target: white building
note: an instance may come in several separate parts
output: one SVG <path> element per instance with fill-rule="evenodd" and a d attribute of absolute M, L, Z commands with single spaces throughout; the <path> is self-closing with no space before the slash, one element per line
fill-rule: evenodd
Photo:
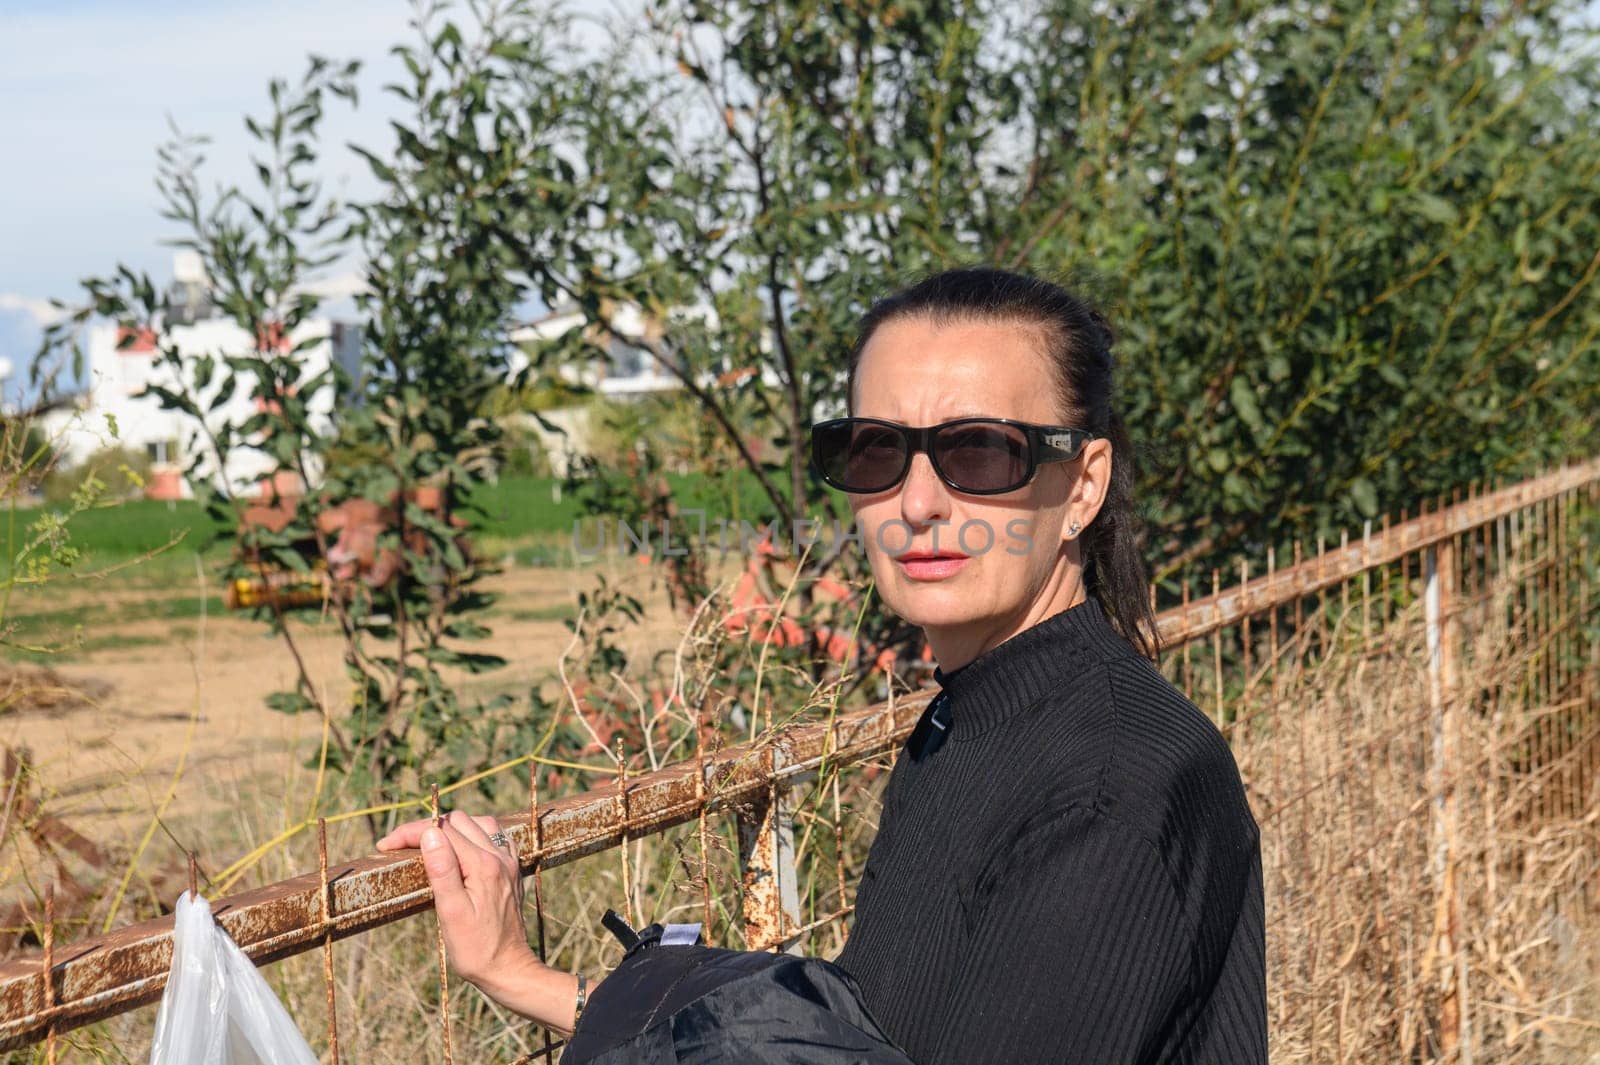
<path fill-rule="evenodd" d="M 581 371 L 567 364 L 561 368 L 562 375 L 574 384 L 580 384 L 607 396 L 631 396 L 671 390 L 681 387 L 679 379 L 643 346 L 632 344 L 622 338 L 636 338 L 645 343 L 659 342 L 662 330 L 633 306 L 616 308 L 610 316 L 612 335 L 602 341 L 606 354 L 604 362 L 586 363 Z M 579 310 L 561 308 L 511 332 L 511 341 L 525 352 L 557 339 L 583 325 L 585 318 Z M 519 373 L 527 364 L 526 354 L 513 358 L 511 373 Z"/>
<path fill-rule="evenodd" d="M 605 351 L 604 359 L 584 363 L 581 369 L 567 363 L 559 368 L 562 377 L 606 397 L 627 400 L 683 388 L 682 381 L 670 366 L 663 366 L 655 351 L 671 356 L 664 343 L 666 324 L 630 304 L 611 307 L 606 313 L 610 328 L 607 336 L 590 326 L 587 331 Z M 540 442 L 557 474 L 565 473 L 573 459 L 586 450 L 591 417 L 590 408 L 583 405 L 539 412 L 541 417 L 562 431 L 552 432 L 530 416 L 521 421 Z M 512 332 L 511 339 L 526 354 L 585 325 L 584 315 L 575 308 L 558 308 L 551 313 Z M 702 373 L 697 384 L 708 391 L 729 387 L 748 376 L 751 371 L 723 365 L 719 371 Z M 707 305 L 700 305 L 672 310 L 670 320 L 697 322 L 710 332 L 719 326 L 715 310 Z M 764 359 L 760 371 L 763 382 L 772 389 L 782 384 L 769 361 Z M 529 363 L 525 354 L 514 357 L 510 372 L 517 374 Z M 762 340 L 762 353 L 771 351 L 770 335 Z"/>
<path fill-rule="evenodd" d="M 221 363 L 225 356 L 248 355 L 262 347 L 283 358 L 302 340 L 314 341 L 293 356 L 303 364 L 302 380 L 323 372 L 335 358 L 355 380 L 359 369 L 360 326 L 324 318 L 310 318 L 288 336 L 258 339 L 214 310 L 196 259 L 189 253 L 176 257 L 171 316 L 158 330 L 127 330 L 110 323 L 90 327 L 85 335 L 86 381 L 74 409 L 56 411 L 45 418 L 45 428 L 54 440 L 63 466 L 77 465 L 105 447 L 121 447 L 145 453 L 153 464 L 148 493 L 157 498 L 188 497 L 193 493 L 181 473 L 193 454 L 203 458 L 196 474 L 227 486 L 242 497 L 257 494 L 275 462 L 256 448 L 234 448 L 222 470 L 200 424 L 186 414 L 163 408 L 158 397 L 143 393 L 151 384 L 177 390 L 183 385 L 198 393 L 209 427 L 242 423 L 262 409 L 262 401 L 251 397 L 249 387 L 241 387 L 213 410 L 209 408 L 220 392 Z M 197 390 L 196 362 L 206 354 L 217 360 L 219 371 L 207 387 Z M 336 400 L 329 387 L 308 400 L 314 418 L 326 418 Z M 159 358 L 158 344 L 182 353 L 187 382 Z"/>
<path fill-rule="evenodd" d="M 215 311 L 201 264 L 191 251 L 175 255 L 170 319 L 151 330 L 130 333 L 108 323 L 89 328 L 84 339 L 87 376 L 75 409 L 55 411 L 44 419 L 44 428 L 54 438 L 62 466 L 72 466 L 111 446 L 143 452 L 153 464 L 148 494 L 160 498 L 190 497 L 191 487 L 181 474 L 195 454 L 202 456 L 197 476 L 227 483 L 232 492 L 243 497 L 258 494 L 274 462 L 256 448 L 236 448 L 220 472 L 202 427 L 180 412 L 164 409 L 156 396 L 143 394 L 148 386 L 178 387 L 173 369 L 161 362 L 157 345 L 181 352 L 191 388 L 199 358 L 249 354 L 257 348 L 257 339 Z M 626 304 L 612 309 L 610 335 L 600 338 L 606 358 L 560 369 L 563 377 L 601 395 L 626 400 L 683 387 L 677 375 L 645 347 L 660 349 L 665 324 Z M 314 341 L 295 355 L 306 379 L 322 372 L 335 360 L 355 382 L 360 379 L 360 324 L 316 316 L 287 338 L 267 338 L 274 350 L 285 355 L 302 340 Z M 520 420 L 537 436 L 559 474 L 587 447 L 590 411 L 586 404 L 540 414 L 565 434 L 551 433 L 530 416 Z M 508 369 L 515 375 L 527 365 L 527 353 L 584 325 L 581 312 L 560 308 L 512 332 L 510 339 L 521 350 Z M 210 426 L 241 423 L 258 412 L 257 402 L 242 388 L 206 416 Z M 710 307 L 691 307 L 672 312 L 672 318 L 694 321 L 713 331 L 718 323 Z M 722 367 L 728 373 L 705 373 L 701 386 L 712 390 L 733 384 L 751 371 Z M 336 400 L 329 388 L 309 402 L 315 420 L 327 419 Z M 208 409 L 219 388 L 215 380 L 203 392 L 201 407 Z M 771 388 L 780 383 L 765 359 L 761 376 Z"/>

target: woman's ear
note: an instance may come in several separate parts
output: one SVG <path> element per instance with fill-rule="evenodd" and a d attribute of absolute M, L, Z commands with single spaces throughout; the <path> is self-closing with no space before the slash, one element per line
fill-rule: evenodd
<path fill-rule="evenodd" d="M 1070 466 L 1077 466 L 1078 470 L 1069 493 L 1068 506 L 1068 527 L 1076 521 L 1082 530 L 1091 525 L 1108 496 L 1113 464 L 1112 442 L 1105 439 L 1094 439 L 1085 444 L 1079 456 Z"/>

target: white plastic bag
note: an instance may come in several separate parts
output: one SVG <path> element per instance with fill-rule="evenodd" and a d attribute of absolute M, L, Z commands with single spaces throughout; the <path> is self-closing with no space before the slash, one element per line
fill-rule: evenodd
<path fill-rule="evenodd" d="M 149 1065 L 317 1065 L 318 1061 L 290 1016 L 255 966 L 213 917 L 208 900 L 184 893 L 177 902 L 174 919 L 172 967 L 159 1009 Z"/>

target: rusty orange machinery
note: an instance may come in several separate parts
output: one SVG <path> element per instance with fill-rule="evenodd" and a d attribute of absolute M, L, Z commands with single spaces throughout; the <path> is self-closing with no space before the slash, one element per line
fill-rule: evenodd
<path fill-rule="evenodd" d="M 318 560 L 308 572 L 279 569 L 268 570 L 256 576 L 236 578 L 228 583 L 224 592 L 224 604 L 227 609 L 238 610 L 267 606 L 287 608 L 321 605 L 332 592 L 325 564 Z"/>
<path fill-rule="evenodd" d="M 294 546 L 307 563 L 306 569 L 291 568 L 264 559 L 259 553 L 241 544 L 239 555 L 256 573 L 229 580 L 224 590 L 224 605 L 229 610 L 241 610 L 269 606 L 284 608 L 319 605 L 331 591 L 325 561 L 321 558 L 314 541 L 309 539 Z M 260 529 L 272 533 L 282 533 L 292 522 L 299 508 L 300 496 L 294 493 L 273 491 L 270 497 L 244 509 L 240 516 L 239 531 L 242 540 L 251 530 Z"/>
<path fill-rule="evenodd" d="M 248 609 L 264 606 L 289 608 L 325 604 L 336 586 L 347 587 L 357 581 L 372 589 L 387 585 L 403 566 L 403 550 L 421 551 L 427 543 L 418 530 L 407 531 L 404 544 L 385 545 L 382 538 L 400 523 L 399 493 L 392 494 L 386 504 L 358 497 L 327 507 L 315 516 L 318 535 L 301 537 L 293 547 L 306 564 L 303 568 L 285 566 L 247 548 L 241 548 L 240 558 L 255 572 L 229 582 L 223 598 L 228 609 Z M 257 528 L 277 534 L 287 529 L 296 516 L 302 495 L 275 492 L 269 500 L 244 509 L 240 522 L 241 535 Z M 405 500 L 437 515 L 443 512 L 444 493 L 437 486 L 421 485 L 407 490 Z M 464 531 L 456 540 L 463 554 L 471 555 Z M 453 514 L 449 523 L 459 529 L 466 523 Z"/>

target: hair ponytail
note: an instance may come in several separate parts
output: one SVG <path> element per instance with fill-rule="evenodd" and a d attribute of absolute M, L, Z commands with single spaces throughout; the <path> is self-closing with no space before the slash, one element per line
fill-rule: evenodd
<path fill-rule="evenodd" d="M 1149 578 L 1140 548 L 1144 524 L 1134 502 L 1137 465 L 1133 444 L 1119 412 L 1112 411 L 1104 435 L 1112 447 L 1112 471 L 1107 493 L 1099 512 L 1083 534 L 1086 584 L 1118 631 L 1149 658 L 1156 659 L 1160 652 L 1159 633 L 1149 595 Z"/>

